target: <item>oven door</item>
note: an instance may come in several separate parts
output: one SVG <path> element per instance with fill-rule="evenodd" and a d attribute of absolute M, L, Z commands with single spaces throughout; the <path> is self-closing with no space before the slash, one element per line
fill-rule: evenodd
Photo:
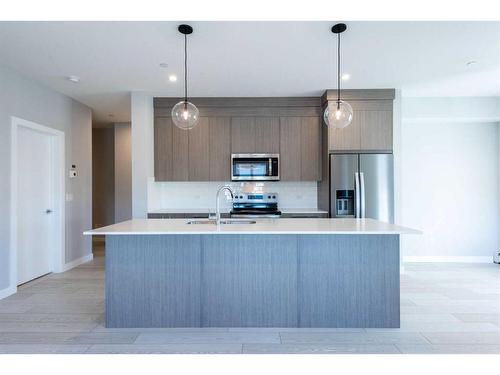
<path fill-rule="evenodd" d="M 232 154 L 232 180 L 235 181 L 269 180 L 279 180 L 279 174 L 278 170 L 279 162 L 279 155 L 275 154 Z"/>

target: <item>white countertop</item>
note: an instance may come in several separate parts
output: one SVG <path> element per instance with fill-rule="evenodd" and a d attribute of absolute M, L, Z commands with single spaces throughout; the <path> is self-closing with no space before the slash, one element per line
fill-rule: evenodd
<path fill-rule="evenodd" d="M 166 208 L 164 209 L 158 209 L 149 211 L 150 214 L 180 214 L 184 213 L 188 214 L 195 213 L 210 213 L 215 214 L 215 208 L 200 208 L 196 209 L 190 208 L 176 208 L 174 209 Z M 324 214 L 329 212 L 315 208 L 279 208 L 280 211 L 285 214 Z M 228 213 L 230 210 L 230 208 L 221 208 L 221 213 Z"/>
<path fill-rule="evenodd" d="M 84 232 L 84 235 L 136 235 L 211 234 L 420 234 L 420 231 L 371 219 L 290 219 L 281 218 L 277 219 L 257 219 L 255 224 L 228 224 L 218 227 L 214 224 L 187 224 L 188 219 L 135 219 L 96 229 Z"/>

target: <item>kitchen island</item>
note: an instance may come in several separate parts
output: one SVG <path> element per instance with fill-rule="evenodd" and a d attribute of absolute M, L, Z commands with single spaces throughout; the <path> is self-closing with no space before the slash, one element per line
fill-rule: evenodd
<path fill-rule="evenodd" d="M 420 232 L 414 230 L 369 219 L 260 219 L 252 223 L 247 221 L 218 225 L 201 220 L 190 223 L 185 219 L 136 219 L 85 232 L 86 235 L 106 235 L 106 327 L 357 327 L 400 327 L 399 235 Z"/>

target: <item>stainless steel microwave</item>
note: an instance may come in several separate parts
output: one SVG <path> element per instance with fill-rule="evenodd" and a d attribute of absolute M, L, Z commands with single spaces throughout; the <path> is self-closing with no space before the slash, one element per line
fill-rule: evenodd
<path fill-rule="evenodd" d="M 231 159 L 231 164 L 232 168 L 231 179 L 234 181 L 262 181 L 266 180 L 271 181 L 277 181 L 280 179 L 279 168 L 279 154 L 232 154 Z"/>

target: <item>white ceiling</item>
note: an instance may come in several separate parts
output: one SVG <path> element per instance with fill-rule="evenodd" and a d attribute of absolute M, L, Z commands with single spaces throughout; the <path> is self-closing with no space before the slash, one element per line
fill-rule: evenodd
<path fill-rule="evenodd" d="M 94 112 L 94 121 L 99 123 L 130 121 L 130 91 L 144 91 L 167 96 L 182 96 L 183 38 L 177 31 L 178 22 L 0 22 L 0 62 L 88 105 Z M 405 96 L 500 96 L 500 22 L 347 22 L 348 28 L 342 39 L 343 71 L 351 74 L 351 80 L 344 82 L 344 88 L 400 88 Z M 191 96 L 306 96 L 319 95 L 327 88 L 335 88 L 335 37 L 329 30 L 334 22 L 191 22 L 195 32 L 189 37 L 189 88 Z M 64 78 L 70 75 L 82 77 L 77 85 Z M 176 84 L 168 81 L 168 74 L 178 74 Z M 465 65 L 471 59 L 478 62 L 471 67 Z M 167 69 L 158 67 L 163 61 L 169 65 Z"/>

